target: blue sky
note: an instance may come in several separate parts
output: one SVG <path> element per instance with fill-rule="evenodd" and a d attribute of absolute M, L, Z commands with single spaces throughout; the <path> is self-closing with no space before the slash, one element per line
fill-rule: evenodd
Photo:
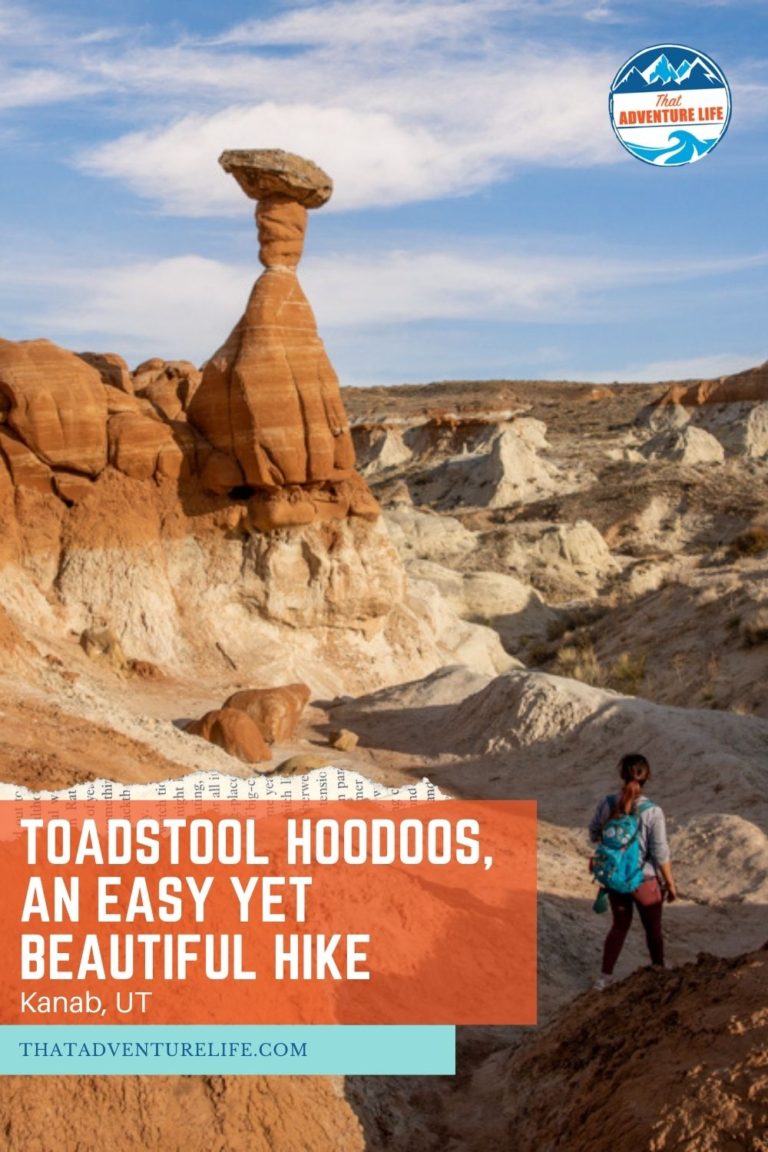
<path fill-rule="evenodd" d="M 768 129 L 768 4 L 763 0 L 504 0 L 326 0 L 314 3 L 169 3 L 145 0 L 10 3 L 0 1 L 0 337 L 18 339 L 46 336 L 74 350 L 119 351 L 133 364 L 151 355 L 204 361 L 234 326 L 259 268 L 252 207 L 216 163 L 224 147 L 280 147 L 312 157 L 335 178 L 332 202 L 313 214 L 300 274 L 342 383 L 367 384 L 492 377 L 645 380 L 719 375 L 766 360 Z M 685 43 L 714 57 L 732 84 L 734 106 L 730 130 L 710 156 L 685 168 L 657 169 L 632 158 L 616 142 L 607 115 L 608 85 L 624 60 L 650 43 Z"/>

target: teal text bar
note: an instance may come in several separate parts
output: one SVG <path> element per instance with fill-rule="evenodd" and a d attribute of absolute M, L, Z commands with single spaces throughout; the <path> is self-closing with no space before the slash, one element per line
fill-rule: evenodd
<path fill-rule="evenodd" d="M 452 1075 L 455 1071 L 455 1028 L 451 1026 L 236 1026 L 160 1026 L 123 1025 L 117 1026 L 14 1026 L 0 1026 L 0 1075 L 282 1075 Z"/>

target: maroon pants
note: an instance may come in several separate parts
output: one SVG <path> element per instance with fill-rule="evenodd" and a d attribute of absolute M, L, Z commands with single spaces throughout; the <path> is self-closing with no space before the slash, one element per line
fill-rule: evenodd
<path fill-rule="evenodd" d="M 645 880 L 633 894 L 622 894 L 609 891 L 609 900 L 614 920 L 604 943 L 602 971 L 606 974 L 612 974 L 623 946 L 632 921 L 634 907 L 636 903 L 645 933 L 647 945 L 651 961 L 654 965 L 664 966 L 664 946 L 662 930 L 663 893 L 657 879 L 653 877 Z"/>

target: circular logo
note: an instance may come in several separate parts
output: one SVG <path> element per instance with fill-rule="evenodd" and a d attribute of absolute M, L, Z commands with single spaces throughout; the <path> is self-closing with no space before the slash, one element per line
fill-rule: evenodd
<path fill-rule="evenodd" d="M 646 48 L 632 56 L 618 71 L 611 85 L 609 100 L 609 111 L 613 129 L 623 147 L 643 162 L 661 166 L 678 166 L 696 162 L 712 151 L 727 129 L 731 113 L 731 96 L 729 86 L 722 72 L 712 59 L 701 52 L 686 46 L 664 44 Z"/>

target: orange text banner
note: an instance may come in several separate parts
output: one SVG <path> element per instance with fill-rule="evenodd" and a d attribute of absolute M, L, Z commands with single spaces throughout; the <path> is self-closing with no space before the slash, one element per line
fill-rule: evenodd
<path fill-rule="evenodd" d="M 2 1024 L 531 1024 L 536 1020 L 536 811 L 533 802 L 503 801 L 376 802 L 71 801 L 0 801 L 0 843 L 4 880 L 0 897 Z"/>

